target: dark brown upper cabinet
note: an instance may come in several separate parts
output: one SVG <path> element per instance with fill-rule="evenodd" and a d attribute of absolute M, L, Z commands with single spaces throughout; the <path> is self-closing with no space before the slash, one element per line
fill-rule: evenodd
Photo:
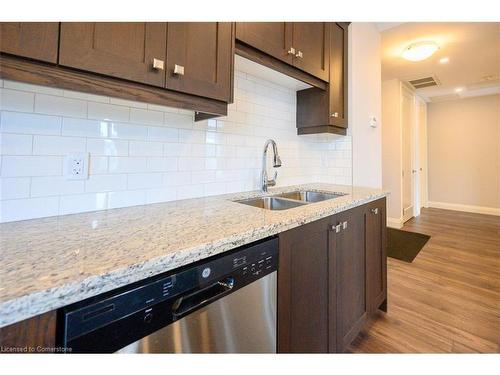
<path fill-rule="evenodd" d="M 236 38 L 241 41 L 269 55 L 289 64 L 292 64 L 295 56 L 292 47 L 292 38 L 293 24 L 290 22 L 238 22 L 236 25 Z"/>
<path fill-rule="evenodd" d="M 167 43 L 166 78 L 166 87 L 173 90 L 229 102 L 231 93 L 231 75 L 233 56 L 233 36 L 231 23 L 217 22 L 185 22 L 181 23 L 168 23 Z"/>
<path fill-rule="evenodd" d="M 57 63 L 57 59 L 59 35 L 59 23 L 53 22 L 2 22 L 0 25 L 0 51 L 6 53 L 14 55 L 52 63 Z"/>
<path fill-rule="evenodd" d="M 300 22 L 296 23 L 276 22 L 262 22 L 248 23 L 236 23 L 236 38 L 242 42 L 279 60 L 287 63 L 311 75 L 324 81 L 328 81 L 329 61 L 329 24 L 321 22 Z"/>
<path fill-rule="evenodd" d="M 330 45 L 329 52 L 329 83 L 326 91 L 314 87 L 297 92 L 297 113 L 296 115 L 298 134 L 334 133 L 335 134 L 345 135 L 348 124 L 347 111 L 348 113 L 348 72 L 347 68 L 348 48 L 348 27 L 349 23 L 331 23 L 329 29 L 330 36 L 329 41 Z"/>
<path fill-rule="evenodd" d="M 150 85 L 165 87 L 165 78 L 164 65 L 166 58 L 166 48 L 167 28 L 166 23 L 102 22 L 90 22 L 66 23 L 62 22 L 61 27 L 60 40 L 59 63 L 61 65 Z"/>
<path fill-rule="evenodd" d="M 293 25 L 293 42 L 292 46 L 296 52 L 294 62 L 294 66 L 312 75 L 325 81 L 329 80 L 329 57 L 330 43 L 329 24 L 324 22 L 295 22 Z"/>

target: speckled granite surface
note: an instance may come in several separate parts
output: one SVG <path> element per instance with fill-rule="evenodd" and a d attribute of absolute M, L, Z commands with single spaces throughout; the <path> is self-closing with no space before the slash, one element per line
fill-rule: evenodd
<path fill-rule="evenodd" d="M 111 210 L 0 224 L 0 327 L 10 324 L 181 266 L 237 247 L 385 196 L 387 192 L 381 190 L 324 184 L 310 184 L 271 189 L 268 195 L 287 191 L 308 189 L 330 192 L 342 192 L 348 195 L 334 199 L 281 211 L 264 210 L 231 201 L 261 195 L 258 191 L 124 208 Z"/>

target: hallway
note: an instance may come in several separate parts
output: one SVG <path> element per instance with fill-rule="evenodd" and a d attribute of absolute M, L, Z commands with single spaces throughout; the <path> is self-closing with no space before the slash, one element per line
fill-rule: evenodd
<path fill-rule="evenodd" d="M 500 353 L 500 217 L 446 210 L 428 208 L 422 210 L 422 214 L 406 223 L 403 229 L 427 234 L 432 236 L 412 264 L 388 258 L 388 314 L 380 313 L 369 329 L 362 332 L 351 346 L 351 352 L 372 353 L 408 353 L 412 352 L 429 353 L 460 353 L 481 352 Z"/>

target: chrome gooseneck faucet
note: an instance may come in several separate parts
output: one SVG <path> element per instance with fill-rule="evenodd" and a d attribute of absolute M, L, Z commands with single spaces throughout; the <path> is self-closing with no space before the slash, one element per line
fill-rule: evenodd
<path fill-rule="evenodd" d="M 276 142 L 272 139 L 268 139 L 265 143 L 263 153 L 262 164 L 261 185 L 262 191 L 267 192 L 268 190 L 268 186 L 276 186 L 277 171 L 274 172 L 273 180 L 268 180 L 267 171 L 267 150 L 270 143 L 272 145 L 274 157 L 273 158 L 273 168 L 277 168 L 281 166 L 281 160 L 279 156 Z"/>

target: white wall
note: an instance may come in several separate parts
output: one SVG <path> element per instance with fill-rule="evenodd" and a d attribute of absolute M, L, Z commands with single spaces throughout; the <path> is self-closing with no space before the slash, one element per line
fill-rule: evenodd
<path fill-rule="evenodd" d="M 224 118 L 197 123 L 193 122 L 193 112 L 100 96 L 0 80 L 1 171 L 0 218 L 2 222 L 120 207 L 225 193 L 258 189 L 263 144 L 268 137 L 277 141 L 283 164 L 278 173 L 278 186 L 319 181 L 350 185 L 352 179 L 351 138 L 328 135 L 297 136 L 295 122 L 296 95 L 294 90 L 273 84 L 238 70 L 235 81 L 235 103 L 229 106 L 229 115 Z M 69 152 L 90 152 L 90 175 L 88 180 L 68 181 L 63 176 L 63 157 Z"/>
<path fill-rule="evenodd" d="M 365 186 L 378 188 L 382 187 L 382 135 L 381 108 L 381 39 L 379 31 L 374 23 L 354 23 L 350 24 L 349 45 L 349 126 L 353 141 L 353 185 Z M 379 126 L 375 128 L 370 127 L 369 122 L 370 116 L 375 116 Z"/>
<path fill-rule="evenodd" d="M 428 104 L 428 145 L 429 183 L 429 206 L 462 210 L 496 214 L 500 214 L 500 95 L 490 95 Z"/>

